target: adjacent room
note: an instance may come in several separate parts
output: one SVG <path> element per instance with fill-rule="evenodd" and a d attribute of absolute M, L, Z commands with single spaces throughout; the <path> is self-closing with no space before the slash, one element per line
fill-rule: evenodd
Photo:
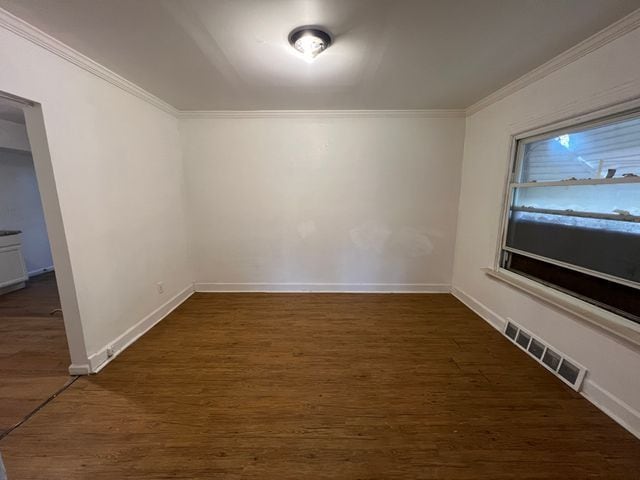
<path fill-rule="evenodd" d="M 0 98 L 0 379 L 0 435 L 5 435 L 53 394 L 64 387 L 70 379 L 68 370 L 69 356 L 44 214 L 22 108 L 14 102 Z"/>
<path fill-rule="evenodd" d="M 41 479 L 583 479 L 636 479 L 640 477 L 640 0 L 0 0 L 0 480 Z"/>

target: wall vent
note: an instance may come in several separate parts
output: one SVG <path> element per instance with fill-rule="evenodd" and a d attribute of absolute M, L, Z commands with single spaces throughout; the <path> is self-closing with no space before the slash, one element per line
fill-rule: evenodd
<path fill-rule="evenodd" d="M 586 369 L 571 359 L 562 354 L 515 323 L 512 320 L 508 319 L 504 332 L 505 336 L 520 348 L 525 351 L 534 358 L 546 368 L 552 372 L 573 389 L 579 391 L 586 373 Z"/>

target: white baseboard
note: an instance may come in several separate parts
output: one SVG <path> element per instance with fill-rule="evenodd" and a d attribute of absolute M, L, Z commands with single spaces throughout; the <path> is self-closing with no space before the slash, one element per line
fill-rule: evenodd
<path fill-rule="evenodd" d="M 501 332 L 503 332 L 506 325 L 506 320 L 475 298 L 469 295 L 455 287 L 452 287 L 451 292 L 455 297 L 495 328 Z"/>
<path fill-rule="evenodd" d="M 95 353 L 89 356 L 89 372 L 84 372 L 84 365 L 75 366 L 71 365 L 70 373 L 73 367 L 78 372 L 84 373 L 71 373 L 81 375 L 89 373 L 97 373 L 129 346 L 163 319 L 193 294 L 194 290 L 193 285 L 189 285 L 177 294 L 114 340 Z M 109 349 L 113 351 L 112 355 L 107 354 Z"/>
<path fill-rule="evenodd" d="M 599 385 L 590 378 L 586 378 L 584 382 L 580 393 L 588 400 L 603 412 L 636 437 L 640 439 L 640 412 L 639 412 Z M 454 296 L 502 334 L 506 325 L 506 319 L 494 312 L 475 298 L 459 289 L 453 286 L 451 292 Z"/>
<path fill-rule="evenodd" d="M 30 278 L 37 277 L 37 276 L 54 271 L 54 265 L 47 267 L 31 271 L 28 272 L 29 279 Z"/>
<path fill-rule="evenodd" d="M 26 283 L 24 281 L 22 282 L 16 283 L 8 286 L 0 287 L 0 295 L 2 295 L 16 291 L 22 289 L 26 287 Z"/>
<path fill-rule="evenodd" d="M 640 412 L 639 412 L 594 382 L 587 378 L 583 385 L 581 394 L 602 411 L 635 436 L 640 440 Z"/>
<path fill-rule="evenodd" d="M 71 364 L 68 368 L 69 373 L 74 376 L 81 375 L 87 375 L 91 374 L 91 368 L 89 364 Z"/>
<path fill-rule="evenodd" d="M 195 283 L 195 292 L 225 293 L 242 292 L 281 293 L 300 293 L 304 292 L 313 293 L 449 293 L 451 288 L 450 284 L 430 284 L 374 283 L 359 284 L 355 283 Z"/>

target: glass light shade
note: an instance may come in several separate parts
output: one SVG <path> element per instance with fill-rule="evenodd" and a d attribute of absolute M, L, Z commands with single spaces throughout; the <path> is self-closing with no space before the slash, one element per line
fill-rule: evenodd
<path fill-rule="evenodd" d="M 320 38 L 312 34 L 305 34 L 294 43 L 294 48 L 303 54 L 304 58 L 313 59 L 326 48 L 325 42 Z"/>
<path fill-rule="evenodd" d="M 289 35 L 289 43 L 302 55 L 304 59 L 310 62 L 318 55 L 329 47 L 332 43 L 332 39 L 329 33 L 322 29 L 310 26 L 305 26 L 294 29 Z"/>

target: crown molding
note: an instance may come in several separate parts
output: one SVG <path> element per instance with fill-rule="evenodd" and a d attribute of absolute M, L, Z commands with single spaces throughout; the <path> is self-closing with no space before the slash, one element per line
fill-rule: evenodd
<path fill-rule="evenodd" d="M 0 7 L 0 26 L 88 72 L 180 119 L 214 119 L 287 118 L 458 118 L 472 115 L 562 68 L 634 30 L 640 27 L 640 8 L 614 23 L 475 103 L 465 109 L 370 110 L 276 110 L 228 111 L 224 110 L 210 111 L 181 111 L 137 85 L 63 43 Z"/>
<path fill-rule="evenodd" d="M 181 111 L 135 84 L 16 16 L 0 7 L 0 26 L 67 61 L 178 118 L 185 119 L 221 119 L 244 118 L 421 118 L 442 118 L 465 117 L 465 109 L 398 110 L 271 110 L 249 111 Z"/>
<path fill-rule="evenodd" d="M 471 115 L 495 103 L 562 68 L 578 60 L 588 54 L 612 42 L 630 32 L 640 27 L 640 9 L 637 9 L 621 19 L 567 50 L 515 80 L 473 104 L 466 109 L 466 116 Z"/>
<path fill-rule="evenodd" d="M 384 118 L 464 118 L 466 114 L 464 109 L 434 109 L 430 110 L 268 110 L 234 111 L 181 111 L 177 114 L 179 119 L 250 119 L 273 118 Z"/>
<path fill-rule="evenodd" d="M 0 7 L 0 27 L 5 29 L 25 39 L 86 71 L 139 98 L 167 113 L 176 116 L 178 112 L 174 107 L 130 81 L 84 55 Z"/>

